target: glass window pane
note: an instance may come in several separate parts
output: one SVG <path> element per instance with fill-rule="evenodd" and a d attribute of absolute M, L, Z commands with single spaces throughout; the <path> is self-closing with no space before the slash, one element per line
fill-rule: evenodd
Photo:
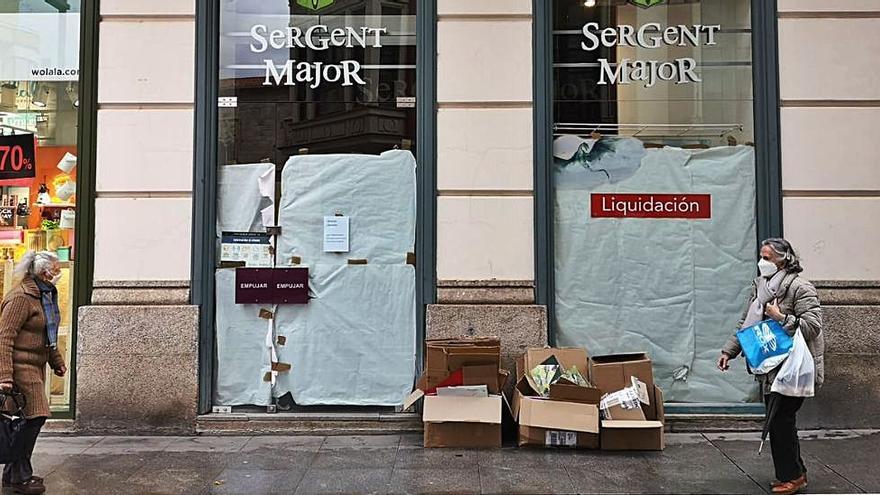
<path fill-rule="evenodd" d="M 713 367 L 719 350 L 735 330 L 755 271 L 755 166 L 750 11 L 750 0 L 701 0 L 649 2 L 621 0 L 598 0 L 593 7 L 580 0 L 556 0 L 554 6 L 554 175 L 556 336 L 560 346 L 585 346 L 592 355 L 648 351 L 653 359 L 656 382 L 665 390 L 666 401 L 701 403 L 747 402 L 758 399 L 754 382 L 745 372 L 721 374 Z"/>
<path fill-rule="evenodd" d="M 215 404 L 237 406 L 278 404 L 282 408 L 313 405 L 384 406 L 401 403 L 398 392 L 411 390 L 415 365 L 415 279 L 413 267 L 407 264 L 407 253 L 415 248 L 415 205 L 416 87 L 416 1 L 282 0 L 231 0 L 223 2 L 220 23 L 218 186 L 217 348 Z M 271 323 L 259 317 L 259 306 L 236 302 L 234 291 L 238 269 L 258 267 L 307 269 L 312 297 L 307 305 L 277 304 Z M 338 254 L 321 242 L 327 220 L 338 222 L 348 221 L 347 248 Z M 249 249 L 263 255 L 247 257 L 231 245 L 234 234 L 264 234 L 267 243 Z M 273 361 L 292 365 L 290 370 L 272 369 Z M 344 362 L 357 362 L 356 369 L 347 370 Z M 280 225 L 280 235 L 265 227 Z"/>
<path fill-rule="evenodd" d="M 59 257 L 61 268 L 60 278 L 55 281 L 60 315 L 56 345 L 66 363 L 70 363 L 72 351 L 75 253 L 73 249 L 75 234 L 77 141 L 80 4 L 79 0 L 0 0 L 0 277 L 4 296 L 18 284 L 12 272 L 27 251 L 48 251 Z M 69 411 L 71 373 L 62 378 L 47 370 L 45 385 L 50 407 L 53 412 Z"/>

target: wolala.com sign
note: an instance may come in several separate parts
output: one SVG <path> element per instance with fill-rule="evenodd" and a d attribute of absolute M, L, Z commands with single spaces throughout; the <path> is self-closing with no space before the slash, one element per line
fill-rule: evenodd
<path fill-rule="evenodd" d="M 297 27 L 289 27 L 284 30 L 279 29 L 270 31 L 266 25 L 257 24 L 251 28 L 250 35 L 253 40 L 250 46 L 250 52 L 259 54 L 267 52 L 271 48 L 277 50 L 289 50 L 295 48 L 300 48 L 318 51 L 326 51 L 334 47 L 345 48 L 382 48 L 382 35 L 387 33 L 387 28 L 365 27 L 355 28 L 349 27 L 331 28 L 326 25 L 314 25 L 304 30 Z M 264 59 L 265 71 L 263 86 L 308 84 L 313 90 L 323 83 L 338 83 L 343 86 L 362 85 L 366 84 L 361 75 L 362 66 L 355 60 L 344 60 L 337 63 L 311 62 L 299 61 L 290 59 L 278 67 L 273 59 Z"/>
<path fill-rule="evenodd" d="M 580 44 L 584 51 L 593 51 L 599 48 L 628 47 L 647 49 L 658 49 L 668 47 L 687 47 L 712 46 L 717 44 L 716 35 L 721 29 L 721 25 L 681 25 L 664 27 L 659 23 L 647 23 L 639 27 L 623 25 L 601 29 L 599 23 L 592 22 L 586 24 L 582 30 L 585 40 Z M 616 84 L 626 85 L 641 81 L 647 89 L 653 86 L 659 81 L 674 81 L 676 85 L 703 81 L 696 72 L 697 62 L 694 58 L 684 57 L 672 61 L 650 60 L 634 60 L 623 58 L 616 62 L 616 66 L 606 58 L 599 58 L 600 70 L 599 85 Z"/>

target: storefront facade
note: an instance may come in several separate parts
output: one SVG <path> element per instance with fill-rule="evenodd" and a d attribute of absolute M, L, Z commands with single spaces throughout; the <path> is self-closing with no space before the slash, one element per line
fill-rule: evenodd
<path fill-rule="evenodd" d="M 72 369 L 75 361 L 77 307 L 86 303 L 89 284 L 89 261 L 92 242 L 87 229 L 88 204 L 81 207 L 79 199 L 90 197 L 89 169 L 78 165 L 81 154 L 79 129 L 83 118 L 79 95 L 81 5 L 79 1 L 42 2 L 23 0 L 0 3 L 0 166 L 0 247 L 2 251 L 2 294 L 7 294 L 20 280 L 15 271 L 28 251 L 48 251 L 57 256 L 61 266 L 61 276 L 56 280 L 59 314 L 56 339 L 52 342 Z M 75 404 L 74 383 L 70 374 L 60 377 L 48 372 L 45 379 L 50 408 L 55 417 L 71 417 Z"/>
<path fill-rule="evenodd" d="M 809 414 L 813 425 L 862 426 L 865 416 L 835 406 L 848 386 L 866 386 L 865 406 L 876 392 L 876 322 L 880 314 L 880 264 L 870 251 L 872 219 L 880 205 L 880 175 L 873 163 L 880 153 L 868 132 L 880 119 L 870 60 L 879 41 L 880 9 L 855 0 L 827 3 L 747 0 L 547 2 L 199 1 L 154 5 L 132 0 L 106 0 L 83 8 L 82 110 L 95 113 L 82 124 L 80 164 L 94 173 L 94 265 L 89 299 L 79 307 L 75 427 L 84 431 L 300 430 L 311 406 L 332 406 L 325 424 L 345 430 L 344 417 L 356 417 L 360 428 L 407 427 L 413 419 L 392 409 L 419 370 L 423 339 L 464 335 L 500 335 L 508 364 L 525 348 L 549 344 L 586 347 L 590 353 L 649 351 L 674 412 L 744 414 L 759 412 L 749 377 L 717 374 L 711 364 L 727 333 L 733 331 L 754 267 L 758 239 L 784 233 L 801 251 L 808 276 L 820 285 L 829 336 L 829 373 L 841 387 L 827 386 Z M 305 306 L 235 294 L 236 276 L 255 268 L 288 275 L 307 268 L 312 297 Z M 843 64 L 834 50 L 847 46 Z M 371 408 L 354 416 L 352 406 Z"/>

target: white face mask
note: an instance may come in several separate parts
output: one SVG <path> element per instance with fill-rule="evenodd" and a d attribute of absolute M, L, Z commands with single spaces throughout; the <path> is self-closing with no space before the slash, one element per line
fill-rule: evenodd
<path fill-rule="evenodd" d="M 52 278 L 50 282 L 54 285 L 56 285 L 60 282 L 62 278 L 62 274 L 60 273 L 58 274 Z"/>
<path fill-rule="evenodd" d="M 762 277 L 768 278 L 773 276 L 779 269 L 775 263 L 769 261 L 762 258 L 758 261 L 757 265 L 760 273 Z"/>

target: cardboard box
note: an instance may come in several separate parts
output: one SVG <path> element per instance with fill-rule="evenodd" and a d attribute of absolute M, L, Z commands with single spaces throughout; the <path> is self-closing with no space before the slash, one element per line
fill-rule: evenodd
<path fill-rule="evenodd" d="M 649 393 L 652 415 L 648 416 L 647 407 L 643 404 L 646 410 L 643 415 L 647 419 L 625 419 L 603 420 L 601 424 L 601 450 L 663 450 L 665 446 L 665 436 L 664 431 L 665 417 L 663 405 L 663 394 L 661 389 L 655 385 L 652 387 L 653 393 Z M 612 412 L 612 417 L 616 416 Z"/>
<path fill-rule="evenodd" d="M 618 354 L 592 357 L 590 364 L 590 374 L 592 383 L 604 393 L 611 393 L 631 385 L 631 377 L 634 376 L 651 388 L 654 384 L 652 362 L 646 353 L 630 353 L 628 354 Z"/>
<path fill-rule="evenodd" d="M 531 397 L 521 397 L 519 414 L 519 446 L 563 447 L 595 449 L 600 445 L 599 437 L 600 427 L 598 406 L 594 405 L 571 402 L 556 401 Z"/>
<path fill-rule="evenodd" d="M 430 340 L 426 342 L 426 368 L 416 385 L 416 389 L 402 405 L 405 411 L 423 397 L 424 447 L 499 448 L 502 441 L 501 411 L 503 401 L 500 393 L 508 378 L 508 373 L 500 368 L 500 341 L 497 337 Z M 478 387 L 481 393 L 475 393 Z"/>
<path fill-rule="evenodd" d="M 436 372 L 452 372 L 466 365 L 470 366 L 491 365 L 496 369 L 500 369 L 500 339 L 493 337 L 485 337 L 481 338 L 453 339 L 436 339 L 426 341 L 426 370 Z"/>
<path fill-rule="evenodd" d="M 631 377 L 635 377 L 645 384 L 650 391 L 654 387 L 652 362 L 646 353 L 617 354 L 592 357 L 590 361 L 590 377 L 593 385 L 600 389 L 603 394 L 615 392 L 631 385 Z M 650 418 L 657 416 L 653 403 L 645 408 L 645 415 Z"/>
<path fill-rule="evenodd" d="M 545 348 L 543 349 L 530 349 L 517 360 L 517 382 L 511 401 L 511 409 L 514 417 L 518 422 L 518 442 L 520 446 L 563 447 L 593 449 L 598 448 L 600 444 L 599 438 L 600 426 L 598 405 L 601 395 L 598 389 L 591 387 L 583 387 L 563 381 L 550 386 L 550 397 L 541 397 L 536 391 L 537 387 L 527 372 L 553 355 L 565 370 L 575 365 L 588 380 L 589 358 L 585 350 L 574 348 L 559 349 Z"/>
<path fill-rule="evenodd" d="M 426 396 L 423 408 L 424 436 L 424 446 L 428 448 L 445 447 L 468 448 L 500 448 L 502 443 L 501 426 L 502 400 L 500 396 L 480 397 Z"/>

